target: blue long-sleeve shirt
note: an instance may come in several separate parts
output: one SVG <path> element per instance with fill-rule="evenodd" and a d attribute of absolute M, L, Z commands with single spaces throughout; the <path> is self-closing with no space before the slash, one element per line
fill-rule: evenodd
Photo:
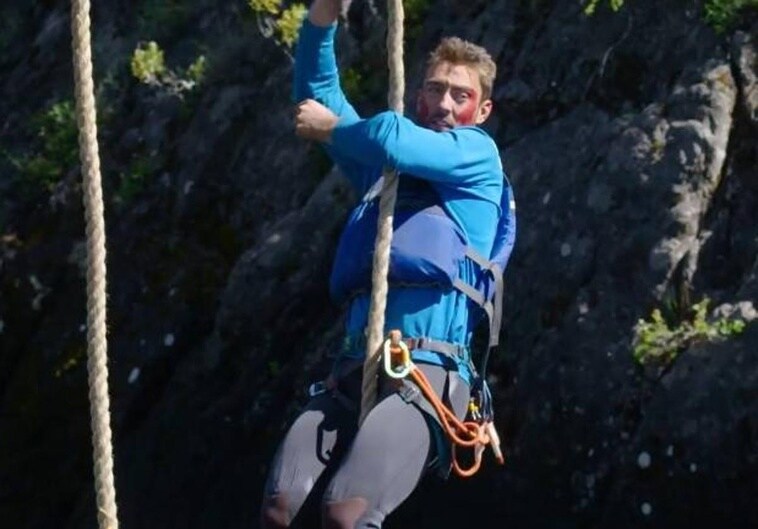
<path fill-rule="evenodd" d="M 347 100 L 341 88 L 334 50 L 336 24 L 325 28 L 315 26 L 306 19 L 301 29 L 296 51 L 293 95 L 296 103 L 310 97 L 326 106 L 340 118 L 329 143 L 325 147 L 329 155 L 350 180 L 360 195 L 365 194 L 381 175 L 383 167 L 387 166 L 430 182 L 440 196 L 444 209 L 462 230 L 471 246 L 482 255 L 490 255 L 500 211 L 500 199 L 503 188 L 502 168 L 497 147 L 488 134 L 478 127 L 468 126 L 437 132 L 417 125 L 404 116 L 388 111 L 363 120 Z M 401 329 L 405 336 L 425 337 L 468 346 L 478 314 L 472 312 L 470 301 L 458 290 L 442 291 L 438 288 L 390 288 L 385 316 L 385 329 Z M 363 295 L 354 298 L 349 305 L 346 321 L 347 337 L 361 337 L 368 321 L 369 296 Z M 413 352 L 414 361 L 446 365 L 450 360 L 436 353 L 419 350 Z M 475 271 L 471 263 L 466 263 L 460 271 L 461 279 L 473 283 Z M 471 375 L 467 358 L 459 358 L 458 369 L 468 381 Z M 359 358 L 365 354 L 361 341 L 355 339 L 356 346 L 344 353 Z"/>

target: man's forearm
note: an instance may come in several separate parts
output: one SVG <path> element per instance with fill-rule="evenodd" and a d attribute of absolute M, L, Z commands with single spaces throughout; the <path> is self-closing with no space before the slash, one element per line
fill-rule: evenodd
<path fill-rule="evenodd" d="M 315 0 L 310 7 L 308 17 L 311 23 L 317 26 L 324 27 L 332 25 L 338 18 L 340 13 L 342 2 L 341 0 Z"/>
<path fill-rule="evenodd" d="M 499 171 L 497 146 L 484 131 L 475 127 L 461 127 L 447 132 L 438 132 L 416 125 L 409 119 L 387 110 L 370 118 L 351 122 L 341 120 L 334 124 L 328 136 L 318 131 L 319 137 L 325 137 L 336 154 L 368 166 L 391 166 L 399 172 L 411 174 L 422 179 L 445 183 L 460 184 L 481 179 L 481 175 Z M 319 120 L 320 128 L 325 129 L 327 120 Z"/>

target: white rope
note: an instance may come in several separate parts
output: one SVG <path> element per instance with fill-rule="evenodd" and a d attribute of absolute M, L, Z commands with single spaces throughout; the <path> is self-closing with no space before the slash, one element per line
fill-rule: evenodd
<path fill-rule="evenodd" d="M 363 367 L 362 393 L 360 423 L 362 423 L 376 402 L 377 393 L 379 362 L 384 335 L 386 300 L 388 289 L 387 275 L 388 273 L 393 219 L 398 183 L 397 173 L 393 170 L 385 169 L 384 180 L 381 199 L 373 265 L 372 286 L 368 322 L 366 356 Z M 389 72 L 389 89 L 388 100 L 390 108 L 399 113 L 403 113 L 403 101 L 405 85 L 403 57 L 403 28 L 404 12 L 401 0 L 388 0 L 388 30 L 387 41 Z"/>
<path fill-rule="evenodd" d="M 98 524 L 100 529 L 118 529 L 118 524 L 113 471 L 112 445 L 109 410 L 106 325 L 106 301 L 105 232 L 100 167 L 97 139 L 96 115 L 92 69 L 89 0 L 72 0 L 71 15 L 76 108 L 76 114 L 79 133 L 80 157 L 83 181 L 83 194 L 86 222 L 87 256 L 87 303 L 88 373 L 96 501 L 98 513 Z"/>

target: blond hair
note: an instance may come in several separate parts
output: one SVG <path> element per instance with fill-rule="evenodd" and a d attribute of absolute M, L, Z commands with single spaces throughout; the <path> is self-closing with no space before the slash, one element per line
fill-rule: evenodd
<path fill-rule="evenodd" d="M 456 37 L 447 37 L 442 39 L 436 48 L 430 53 L 427 63 L 427 69 L 431 68 L 442 62 L 448 62 L 455 65 L 464 65 L 472 68 L 478 73 L 482 90 L 482 101 L 490 98 L 496 74 L 496 65 L 487 50 L 480 46 Z"/>

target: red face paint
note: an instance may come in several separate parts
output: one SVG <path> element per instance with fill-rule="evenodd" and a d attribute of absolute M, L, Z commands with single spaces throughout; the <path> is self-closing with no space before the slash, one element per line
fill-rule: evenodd
<path fill-rule="evenodd" d="M 467 100 L 458 107 L 454 114 L 457 125 L 474 125 L 477 108 L 478 97 L 476 93 L 472 92 Z"/>
<path fill-rule="evenodd" d="M 417 116 L 420 123 L 426 125 L 429 119 L 429 112 L 427 104 L 422 94 L 418 99 L 417 108 Z"/>

